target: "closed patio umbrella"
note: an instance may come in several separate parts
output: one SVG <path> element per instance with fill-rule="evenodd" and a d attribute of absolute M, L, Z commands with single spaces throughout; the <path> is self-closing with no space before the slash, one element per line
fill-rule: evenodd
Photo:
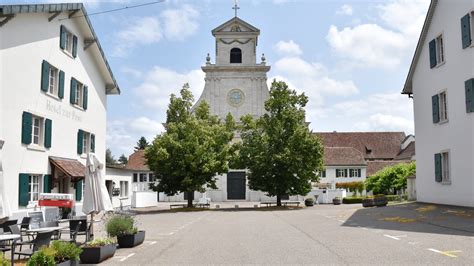
<path fill-rule="evenodd" d="M 3 174 L 2 161 L 2 152 L 4 141 L 0 139 L 0 220 L 3 220 L 11 215 L 11 212 L 9 204 L 7 194 L 6 196 L 5 182 Z"/>
<path fill-rule="evenodd" d="M 85 214 L 91 214 L 91 220 L 92 226 L 93 224 L 93 215 L 99 213 L 103 211 L 113 211 L 113 206 L 110 199 L 108 191 L 105 185 L 105 180 L 102 174 L 102 169 L 104 169 L 104 164 L 99 161 L 95 154 L 89 153 L 87 157 L 86 167 L 84 194 L 84 198 L 82 210 Z M 91 238 L 93 235 L 93 226 L 91 227 Z"/>

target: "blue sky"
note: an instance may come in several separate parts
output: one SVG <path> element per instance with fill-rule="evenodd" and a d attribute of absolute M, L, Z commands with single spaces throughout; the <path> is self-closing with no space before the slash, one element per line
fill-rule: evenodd
<path fill-rule="evenodd" d="M 412 100 L 400 94 L 429 4 L 429 0 L 344 1 L 337 0 L 240 0 L 239 17 L 261 30 L 258 46 L 258 54 L 264 53 L 268 63 L 272 68 L 268 75 L 269 81 L 274 78 L 285 80 L 291 87 L 308 95 L 307 119 L 313 131 L 404 131 L 408 134 L 414 132 Z M 139 137 L 143 135 L 149 140 L 162 131 L 169 95 L 178 92 L 184 82 L 189 82 L 197 100 L 204 87 L 204 75 L 200 69 L 208 52 L 214 61 L 214 41 L 211 30 L 233 17 L 233 0 L 205 0 L 199 1 L 170 0 L 145 7 L 94 16 L 90 18 L 123 93 L 119 96 L 108 97 L 108 128 L 107 145 L 117 157 L 121 154 L 129 155 Z M 147 2 L 143 1 L 111 0 L 107 1 L 89 0 L 84 2 L 89 13 Z M 63 2 L 52 0 L 46 2 Z"/>

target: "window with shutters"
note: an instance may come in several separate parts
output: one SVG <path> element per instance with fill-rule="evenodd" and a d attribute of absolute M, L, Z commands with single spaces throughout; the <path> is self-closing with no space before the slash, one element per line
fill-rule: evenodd
<path fill-rule="evenodd" d="M 120 181 L 120 197 L 128 197 L 129 183 L 128 181 Z"/>
<path fill-rule="evenodd" d="M 76 94 L 75 98 L 75 102 L 74 104 L 82 108 L 83 106 L 83 97 L 84 85 L 82 83 L 78 82 L 77 81 Z"/>
<path fill-rule="evenodd" d="M 48 93 L 56 97 L 59 97 L 59 70 L 56 68 L 50 65 L 49 70 L 49 84 Z"/>
<path fill-rule="evenodd" d="M 442 182 L 445 183 L 450 183 L 451 181 L 450 174 L 450 170 L 449 172 L 450 167 L 449 152 L 442 152 L 441 154 L 441 158 L 442 168 L 441 166 Z"/>
<path fill-rule="evenodd" d="M 91 134 L 89 132 L 85 132 L 84 130 L 83 135 L 83 145 L 82 143 L 83 150 L 83 154 L 86 154 L 90 152 L 91 150 L 91 140 L 90 142 Z"/>
<path fill-rule="evenodd" d="M 319 175 L 319 177 L 324 178 L 326 178 L 326 170 L 325 169 L 323 170 L 318 173 Z"/>
<path fill-rule="evenodd" d="M 28 189 L 29 201 L 32 202 L 38 201 L 39 197 L 39 194 L 41 190 L 41 175 L 29 175 L 29 184 Z"/>
<path fill-rule="evenodd" d="M 349 169 L 349 177 L 361 177 L 361 169 Z"/>
<path fill-rule="evenodd" d="M 446 90 L 437 94 L 432 97 L 432 101 L 433 123 L 438 124 L 442 124 L 448 122 L 448 105 L 447 92 Z"/>
<path fill-rule="evenodd" d="M 348 177 L 348 175 L 347 175 L 348 173 L 347 169 L 336 169 L 336 178 Z"/>
<path fill-rule="evenodd" d="M 436 51 L 437 65 L 443 64 L 445 60 L 444 55 L 444 50 L 443 35 L 439 35 L 436 39 Z"/>
<path fill-rule="evenodd" d="M 34 116 L 32 118 L 32 144 L 40 146 L 43 146 L 44 126 L 44 120 L 42 117 Z"/>
<path fill-rule="evenodd" d="M 70 31 L 65 28 L 64 29 L 65 33 L 64 34 L 64 38 L 65 46 L 64 51 L 72 55 L 73 49 L 73 36 L 74 36 Z"/>

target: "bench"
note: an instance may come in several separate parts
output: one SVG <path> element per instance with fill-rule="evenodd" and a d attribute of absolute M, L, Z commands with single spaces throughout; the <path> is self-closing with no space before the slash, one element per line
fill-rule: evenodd
<path fill-rule="evenodd" d="M 200 208 L 210 208 L 210 204 L 208 203 L 198 203 L 194 205 L 195 207 Z"/>
<path fill-rule="evenodd" d="M 260 202 L 261 205 L 266 205 L 266 207 L 268 207 L 274 205 L 275 205 L 276 207 L 277 203 L 276 201 L 269 201 L 267 202 Z"/>
<path fill-rule="evenodd" d="M 171 204 L 170 207 L 170 209 L 174 209 L 172 208 L 175 207 L 186 208 L 187 206 L 187 204 Z"/>
<path fill-rule="evenodd" d="M 298 208 L 300 203 L 299 201 L 282 201 L 282 205 L 285 206 L 292 205 L 296 205 Z"/>

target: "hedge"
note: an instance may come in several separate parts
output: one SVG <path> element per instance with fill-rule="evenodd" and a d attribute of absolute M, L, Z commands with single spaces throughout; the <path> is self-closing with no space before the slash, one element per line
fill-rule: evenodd
<path fill-rule="evenodd" d="M 343 198 L 343 203 L 346 204 L 351 204 L 362 203 L 362 200 L 366 197 L 347 197 Z"/>

